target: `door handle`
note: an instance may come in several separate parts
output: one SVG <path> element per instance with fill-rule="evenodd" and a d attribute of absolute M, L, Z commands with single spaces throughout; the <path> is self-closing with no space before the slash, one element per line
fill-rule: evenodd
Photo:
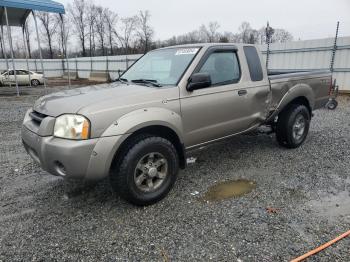
<path fill-rule="evenodd" d="M 238 95 L 241 96 L 246 95 L 247 94 L 247 90 L 238 90 Z"/>

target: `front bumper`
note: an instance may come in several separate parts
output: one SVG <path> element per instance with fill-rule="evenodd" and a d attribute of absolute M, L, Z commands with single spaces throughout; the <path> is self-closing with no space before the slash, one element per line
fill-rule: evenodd
<path fill-rule="evenodd" d="M 30 156 L 46 171 L 54 175 L 68 178 L 92 180 L 98 180 L 108 176 L 113 158 L 117 149 L 123 140 L 122 136 L 103 137 L 101 138 L 77 141 L 58 138 L 51 136 L 41 136 L 30 130 L 24 125 L 22 127 L 22 139 L 24 147 Z"/>

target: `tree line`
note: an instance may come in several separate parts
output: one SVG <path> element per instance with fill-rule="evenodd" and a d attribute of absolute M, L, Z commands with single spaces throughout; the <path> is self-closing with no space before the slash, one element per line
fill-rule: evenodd
<path fill-rule="evenodd" d="M 136 15 L 125 17 L 121 17 L 115 12 L 96 3 L 92 0 L 74 0 L 66 6 L 67 14 L 61 17 L 57 14 L 49 13 L 37 12 L 40 36 L 44 58 L 62 58 L 66 51 L 72 56 L 91 56 L 122 55 L 129 54 L 144 53 L 156 48 L 172 45 L 208 42 L 228 42 L 258 44 L 265 44 L 267 32 L 270 36 L 270 42 L 285 42 L 290 41 L 294 38 L 289 32 L 283 29 L 269 27 L 268 33 L 265 26 L 255 30 L 248 22 L 243 22 L 239 27 L 237 32 L 221 31 L 219 23 L 214 21 L 210 22 L 206 25 L 202 25 L 196 30 L 164 40 L 154 40 L 154 29 L 151 24 L 151 14 L 148 10 L 140 11 Z M 25 40 L 21 46 L 21 41 L 17 41 L 15 47 L 16 57 L 25 57 L 25 44 L 28 50 L 30 58 L 39 58 L 38 49 L 33 47 L 33 39 L 36 37 L 32 19 L 28 19 L 24 29 Z"/>

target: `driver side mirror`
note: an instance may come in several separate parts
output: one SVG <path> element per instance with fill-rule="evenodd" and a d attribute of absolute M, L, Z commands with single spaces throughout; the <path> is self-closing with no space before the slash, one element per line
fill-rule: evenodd
<path fill-rule="evenodd" d="M 189 78 L 188 82 L 187 87 L 186 86 L 187 91 L 191 92 L 194 90 L 204 88 L 212 86 L 210 85 L 212 84 L 210 75 L 207 73 L 195 73 Z"/>

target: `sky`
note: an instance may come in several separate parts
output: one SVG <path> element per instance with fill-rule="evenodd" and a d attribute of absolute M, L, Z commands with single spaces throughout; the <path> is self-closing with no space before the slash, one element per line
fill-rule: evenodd
<path fill-rule="evenodd" d="M 223 32 L 228 31 L 237 32 L 240 24 L 244 21 L 249 22 L 253 28 L 258 29 L 265 25 L 268 20 L 270 25 L 275 28 L 282 28 L 291 32 L 295 40 L 301 39 L 302 40 L 331 37 L 335 36 L 336 22 L 340 20 L 340 27 L 339 36 L 350 36 L 350 0 L 248 0 L 199 0 L 195 1 L 185 0 L 128 0 L 124 1 L 112 0 L 95 0 L 95 3 L 108 8 L 114 11 L 121 17 L 131 16 L 137 14 L 139 10 L 149 10 L 151 14 L 151 24 L 155 31 L 155 39 L 165 40 L 175 35 L 179 35 L 196 29 L 202 24 L 207 24 L 211 21 L 217 21 L 220 25 L 219 31 Z M 55 0 L 64 4 L 71 2 L 73 0 Z"/>

